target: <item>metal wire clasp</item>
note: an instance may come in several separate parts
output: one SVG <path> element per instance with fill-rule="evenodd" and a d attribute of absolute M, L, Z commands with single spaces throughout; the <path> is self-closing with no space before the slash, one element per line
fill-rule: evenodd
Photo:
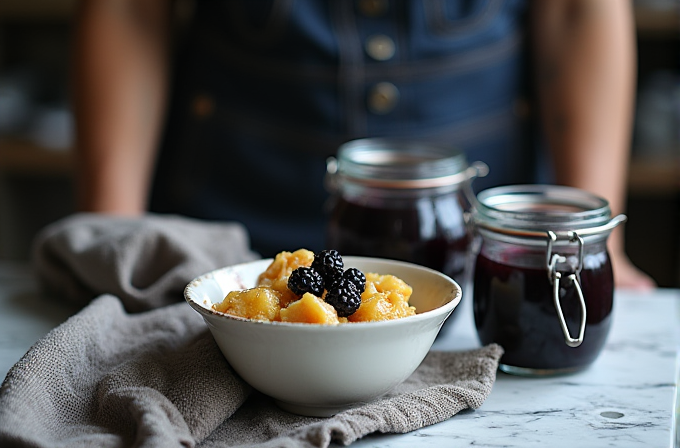
<path fill-rule="evenodd" d="M 572 273 L 568 274 L 566 278 L 571 281 L 576 289 L 579 298 L 581 309 L 581 319 L 578 338 L 572 338 L 566 323 L 559 298 L 560 282 L 562 275 L 557 269 L 557 264 L 567 262 L 566 257 L 553 252 L 553 245 L 558 239 L 557 234 L 551 231 L 547 231 L 548 241 L 546 253 L 546 261 L 549 280 L 553 286 L 553 300 L 564 335 L 566 344 L 571 347 L 578 347 L 583 342 L 585 330 L 586 318 L 586 306 L 582 291 L 580 284 L 580 275 L 583 265 L 584 240 L 575 232 L 569 231 L 564 234 L 570 243 L 578 243 L 579 247 L 578 252 L 577 265 Z"/>

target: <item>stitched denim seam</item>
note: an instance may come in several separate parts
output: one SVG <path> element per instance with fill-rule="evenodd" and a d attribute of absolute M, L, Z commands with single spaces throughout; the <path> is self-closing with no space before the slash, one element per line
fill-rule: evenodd
<path fill-rule="evenodd" d="M 482 28 L 494 19 L 501 8 L 502 4 L 502 0 L 491 0 L 487 1 L 485 10 L 471 18 L 452 20 L 446 18 L 446 8 L 444 4 L 444 0 L 424 0 L 423 5 L 427 22 L 430 26 L 433 35 L 444 37 L 458 37 L 464 35 L 468 35 L 477 31 Z"/>
<path fill-rule="evenodd" d="M 294 81 L 302 83 L 310 82 L 337 83 L 340 75 L 345 79 L 354 79 L 358 82 L 373 82 L 378 80 L 405 81 L 416 78 L 430 78 L 443 77 L 470 72 L 501 63 L 515 54 L 515 50 L 521 47 L 524 41 L 524 33 L 517 32 L 502 40 L 465 54 L 439 58 L 397 63 L 363 64 L 363 57 L 360 68 L 351 68 L 341 67 L 338 74 L 335 66 L 309 65 L 299 65 L 277 62 L 258 58 L 247 52 L 240 51 L 237 47 L 228 43 L 216 44 L 209 38 L 205 39 L 205 45 L 211 46 L 210 50 L 220 54 L 227 61 L 239 60 L 238 67 L 233 67 L 245 74 L 253 74 L 259 77 Z"/>
<path fill-rule="evenodd" d="M 224 4 L 230 10 L 227 15 L 230 26 L 237 31 L 240 37 L 245 41 L 262 46 L 267 46 L 276 42 L 282 35 L 293 7 L 294 0 L 273 0 L 272 7 L 264 25 L 256 28 L 247 26 L 246 14 L 243 5 L 240 1 L 229 1 Z"/>
<path fill-rule="evenodd" d="M 275 142 L 282 143 L 306 152 L 319 153 L 320 149 L 326 148 L 325 153 L 337 149 L 338 145 L 354 138 L 365 137 L 365 134 L 339 133 L 329 137 L 311 127 L 293 126 L 289 123 L 276 122 L 259 118 L 255 116 L 244 115 L 241 109 L 226 107 L 217 109 L 213 118 L 224 124 L 226 129 L 232 129 L 261 138 L 265 138 Z M 420 128 L 420 134 L 418 138 L 422 140 L 439 140 L 443 139 L 454 141 L 458 144 L 485 140 L 494 137 L 500 131 L 509 128 L 519 120 L 510 108 L 502 108 L 477 117 L 447 126 L 437 126 L 430 129 Z M 404 135 L 408 135 L 413 129 L 404 129 Z"/>

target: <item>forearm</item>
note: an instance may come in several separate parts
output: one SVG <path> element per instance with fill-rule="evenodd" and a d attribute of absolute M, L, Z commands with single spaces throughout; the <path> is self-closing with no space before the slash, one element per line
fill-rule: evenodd
<path fill-rule="evenodd" d="M 624 211 L 635 82 L 635 51 L 633 23 L 629 3 L 625 0 L 540 0 L 535 2 L 533 31 L 536 38 L 534 48 L 537 60 L 537 81 L 541 112 L 547 139 L 555 165 L 556 183 L 575 186 L 602 196 L 610 202 L 614 214 Z M 621 243 L 618 234 L 612 245 L 619 250 Z"/>
<path fill-rule="evenodd" d="M 79 12 L 73 68 L 74 80 L 73 88 L 76 119 L 78 174 L 78 201 L 80 210 L 126 214 L 140 214 L 145 208 L 166 98 L 167 80 L 169 16 L 167 0 L 149 1 L 94 0 L 82 2 Z"/>

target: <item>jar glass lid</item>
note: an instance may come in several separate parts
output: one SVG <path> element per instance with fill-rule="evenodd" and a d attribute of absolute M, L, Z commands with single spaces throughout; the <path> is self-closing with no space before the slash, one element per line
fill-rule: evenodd
<path fill-rule="evenodd" d="M 337 174 L 349 181 L 371 186 L 390 188 L 431 188 L 456 184 L 475 176 L 481 175 L 479 165 L 474 166 L 474 174 L 468 171 L 469 167 L 465 155 L 454 149 L 428 143 L 396 139 L 375 138 L 350 141 L 341 146 L 337 154 Z"/>
<path fill-rule="evenodd" d="M 626 218 L 622 215 L 612 220 L 608 201 L 598 196 L 576 188 L 552 185 L 512 185 L 484 190 L 478 194 L 473 213 L 473 220 L 477 226 L 485 229 L 517 236 L 545 236 L 546 231 L 575 231 L 584 236 L 608 233 Z"/>

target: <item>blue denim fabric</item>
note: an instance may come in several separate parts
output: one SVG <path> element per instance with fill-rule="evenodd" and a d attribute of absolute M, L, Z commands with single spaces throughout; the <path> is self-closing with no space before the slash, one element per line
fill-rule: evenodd
<path fill-rule="evenodd" d="M 152 211 L 179 213 L 203 219 L 241 221 L 248 227 L 254 248 L 265 256 L 302 247 L 318 250 L 324 246 L 326 192 L 323 186 L 326 157 L 333 155 L 341 143 L 356 138 L 386 136 L 425 140 L 463 151 L 470 161 L 482 160 L 490 166 L 489 177 L 475 181 L 476 190 L 495 185 L 530 181 L 533 169 L 527 161 L 532 149 L 526 140 L 525 123 L 514 111 L 526 91 L 525 2 L 518 0 L 387 0 L 387 9 L 378 16 L 364 15 L 357 0 L 246 0 L 198 1 L 191 29 L 178 56 L 174 95 L 154 184 L 151 207 Z M 399 93 L 394 109 L 386 113 L 373 113 L 366 103 L 371 91 L 380 81 L 392 83 Z M 374 60 L 365 49 L 366 42 L 376 34 L 388 35 L 394 43 L 395 54 L 387 60 Z M 200 112 L 198 98 L 208 105 Z"/>

